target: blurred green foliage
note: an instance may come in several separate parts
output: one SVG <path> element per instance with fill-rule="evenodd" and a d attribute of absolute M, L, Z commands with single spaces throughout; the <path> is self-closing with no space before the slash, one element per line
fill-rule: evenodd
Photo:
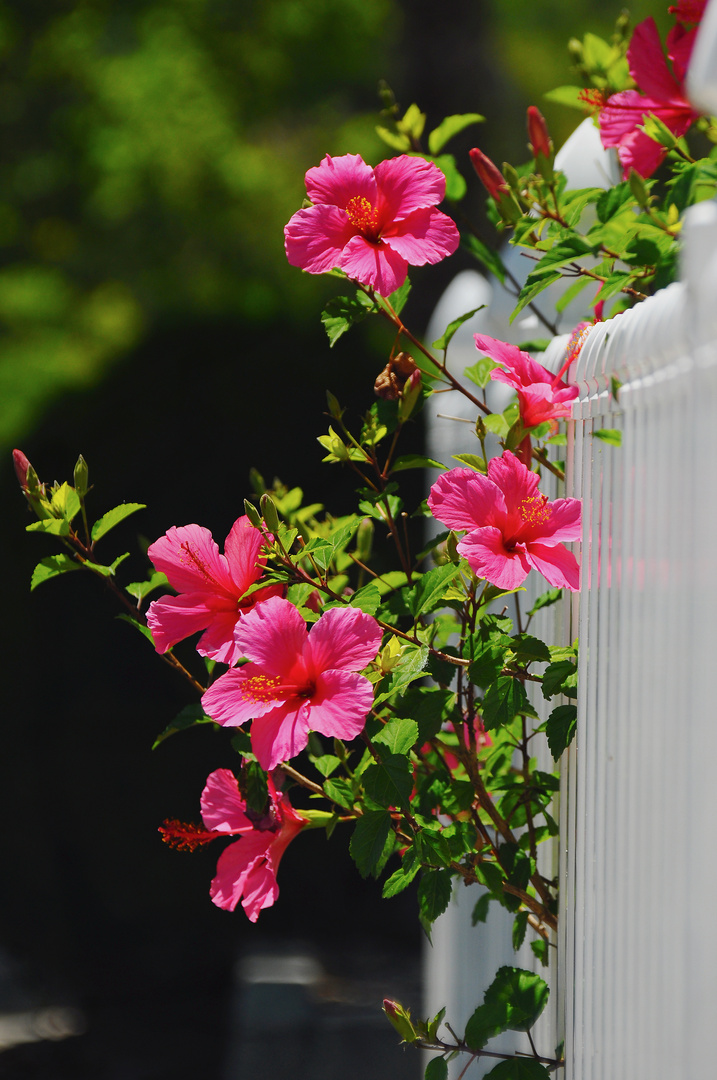
<path fill-rule="evenodd" d="M 380 152 L 374 129 L 377 80 L 385 73 L 387 51 L 401 24 L 393 0 L 89 0 L 51 4 L 17 0 L 0 5 L 0 112 L 4 149 L 0 177 L 0 439 L 5 444 L 23 433 L 47 399 L 61 389 L 97 381 L 110 360 L 138 343 L 150 323 L 175 318 L 231 317 L 251 322 L 272 320 L 280 308 L 300 316 L 304 281 L 283 257 L 283 225 L 303 200 L 303 173 L 325 153 L 360 152 L 371 158 Z M 350 48 L 336 48 L 337 33 L 350 40 Z"/>
<path fill-rule="evenodd" d="M 374 163 L 387 153 L 375 134 L 378 79 L 409 69 L 413 59 L 401 53 L 402 33 L 413 13 L 409 0 L 8 0 L 0 2 L 0 123 L 4 150 L 0 167 L 0 444 L 19 440 L 57 392 L 97 382 L 112 361 L 137 345 L 152 327 L 173 321 L 221 319 L 266 326 L 282 311 L 298 322 L 315 319 L 317 284 L 287 265 L 283 253 L 283 226 L 304 198 L 303 173 L 326 153 L 359 152 Z M 621 5 L 584 0 L 482 0 L 486 37 L 475 48 L 507 70 L 527 103 L 540 100 L 543 91 L 570 78 L 565 36 L 589 29 L 608 34 Z M 557 141 L 575 124 L 575 115 L 549 105 L 557 119 Z M 633 5 L 638 18 L 650 12 L 649 0 Z M 446 55 L 441 64 L 448 79 L 452 60 Z M 488 115 L 497 128 L 509 120 Z"/>

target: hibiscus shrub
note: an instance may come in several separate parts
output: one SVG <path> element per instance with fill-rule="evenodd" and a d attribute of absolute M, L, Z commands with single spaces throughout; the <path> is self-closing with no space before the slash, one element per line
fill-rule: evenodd
<path fill-rule="evenodd" d="M 449 117 L 421 143 L 425 119 L 415 105 L 381 132 L 400 155 L 371 168 L 358 155 L 328 156 L 305 176 L 310 205 L 297 211 L 285 228 L 288 261 L 312 273 L 333 273 L 346 288 L 321 315 L 332 346 L 358 320 L 374 314 L 394 325 L 395 343 L 359 429 L 351 430 L 339 401 L 327 395 L 331 426 L 319 439 L 327 464 L 344 467 L 358 489 L 358 512 L 338 518 L 277 482 L 268 489 L 259 475 L 221 551 L 208 530 L 197 523 L 171 528 L 148 548 L 152 566 L 145 581 L 119 585 L 122 555 L 101 562 L 96 544 L 141 505 L 123 503 L 89 525 L 87 465 L 80 457 L 71 483 L 44 485 L 22 452 L 14 451 L 20 487 L 38 520 L 27 528 L 58 541 L 62 550 L 39 561 L 31 586 L 79 568 L 104 580 L 134 623 L 190 686 L 195 698 L 156 740 L 199 722 L 229 729 L 237 768 L 212 771 L 200 799 L 201 825 L 168 820 L 159 828 L 165 842 L 183 850 L 225 838 L 209 893 L 223 910 L 241 906 L 252 921 L 278 898 L 277 869 L 286 846 L 306 829 L 350 829 L 350 851 L 361 875 L 383 877 L 382 895 L 392 898 L 417 878 L 419 915 L 426 932 L 447 906 L 456 880 L 483 885 L 473 921 L 483 921 L 492 902 L 514 914 L 513 945 L 529 936 L 535 956 L 545 964 L 557 927 L 557 881 L 544 875 L 539 846 L 559 831 L 551 810 L 559 774 L 537 767 L 533 749 L 544 736 L 556 762 L 576 729 L 577 648 L 542 641 L 529 632 L 533 615 L 581 582 L 578 558 L 567 546 L 581 537 L 581 507 L 575 498 L 550 499 L 539 488 L 546 473 L 565 479 L 554 453 L 577 391 L 564 376 L 606 303 L 616 312 L 673 279 L 683 210 L 717 189 L 717 150 L 694 159 L 684 137 L 692 127 L 717 142 L 715 119 L 698 116 L 685 97 L 684 80 L 703 3 L 682 3 L 671 9 L 676 19 L 663 51 L 653 20 L 640 24 L 629 41 L 623 17 L 610 44 L 592 36 L 575 52 L 585 85 L 556 91 L 558 99 L 593 111 L 605 146 L 617 148 L 625 179 L 612 188 L 571 190 L 555 167 L 552 140 L 537 108 L 527 111 L 531 162 L 499 170 L 478 147 L 469 154 L 496 223 L 536 260 L 524 286 L 519 286 L 469 223 L 463 235 L 465 247 L 515 291 L 517 313 L 562 276 L 575 279 L 567 298 L 594 286 L 559 373 L 549 372 L 526 350 L 477 333 L 477 361 L 459 380 L 448 367 L 450 344 L 467 311 L 429 348 L 402 321 L 410 267 L 435 263 L 457 250 L 459 229 L 437 203 L 459 201 L 466 187 L 444 146 L 454 134 L 481 119 L 477 114 Z M 384 1001 L 385 1012 L 404 1040 L 439 1052 L 426 1071 L 431 1080 L 446 1078 L 446 1059 L 458 1051 L 479 1058 L 488 1039 L 510 1028 L 528 1031 L 546 1003 L 548 987 L 538 974 L 504 966 L 461 1035 L 440 1033 L 441 1016 L 417 1022 L 399 1002 Z M 452 464 L 400 452 L 402 434 L 429 394 L 456 388 L 476 410 L 475 432 Z M 438 470 L 426 503 L 407 504 L 399 483 L 409 469 Z M 520 1076 L 537 1080 L 561 1063 L 534 1050 L 520 1057 Z M 517 400 L 501 414 L 491 412 L 484 390 L 492 379 L 514 388 Z M 205 664 L 192 673 L 173 654 L 176 643 L 201 632 L 196 647 Z M 407 522 L 414 517 L 433 519 L 433 539 L 416 549 Z M 533 571 L 549 586 L 526 612 L 523 583 Z M 374 534 L 394 547 L 395 565 L 388 570 L 372 556 Z M 488 432 L 502 444 L 498 457 L 487 454 Z M 542 696 L 549 718 L 541 724 L 536 705 Z M 503 1061 L 488 1075 L 508 1077 Z"/>

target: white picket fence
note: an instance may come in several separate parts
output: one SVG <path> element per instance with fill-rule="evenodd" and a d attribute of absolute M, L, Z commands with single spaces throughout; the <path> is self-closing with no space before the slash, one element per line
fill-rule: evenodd
<path fill-rule="evenodd" d="M 717 1053 L 711 1045 L 717 1010 L 717 694 L 712 680 L 717 671 L 717 203 L 694 206 L 686 216 L 681 281 L 625 313 L 594 327 L 567 378 L 580 388 L 569 427 L 566 494 L 583 499 L 582 586 L 564 608 L 542 612 L 546 641 L 580 640 L 578 736 L 563 760 L 560 801 L 560 926 L 556 960 L 546 977 L 552 988 L 551 1006 L 535 1035 L 541 1052 L 548 1053 L 565 1040 L 565 1080 L 695 1080 L 717 1076 Z M 507 913 L 497 911 L 487 926 L 472 930 L 468 918 L 476 897 L 461 889 L 438 925 L 427 961 L 427 1011 L 446 1003 L 458 1026 L 465 1022 L 501 963 L 531 967 L 533 954 L 510 952 Z M 483 289 L 488 308 L 473 329 L 518 341 L 536 332 L 528 324 L 502 335 L 486 284 L 466 278 L 446 302 L 454 308 Z M 456 444 L 456 420 L 432 421 L 430 451 L 448 462 Z M 697 56 L 701 82 L 691 92 L 717 112 L 717 63 Z M 566 340 L 557 338 L 542 359 L 553 371 L 559 368 Z M 458 345 L 459 366 L 476 358 L 469 335 Z M 439 412 L 461 416 L 462 402 L 445 394 Z M 601 428 L 621 431 L 621 447 L 594 436 Z M 705 23 L 717 41 L 717 4 L 712 0 Z M 482 1076 L 494 1063 L 473 1065 L 468 1077 Z M 527 1050 L 518 1035 L 502 1044 Z M 447 312 L 437 311 L 436 328 Z"/>

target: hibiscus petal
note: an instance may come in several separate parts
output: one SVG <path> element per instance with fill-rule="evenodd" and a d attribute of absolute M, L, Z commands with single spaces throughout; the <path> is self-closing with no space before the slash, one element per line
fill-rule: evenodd
<path fill-rule="evenodd" d="M 180 641 L 198 631 L 206 629 L 215 616 L 215 611 L 208 605 L 206 593 L 184 593 L 178 596 L 166 596 L 152 602 L 147 611 L 147 623 L 152 634 L 157 652 L 163 653 Z"/>
<path fill-rule="evenodd" d="M 487 478 L 469 468 L 457 468 L 444 473 L 432 486 L 427 502 L 433 516 L 449 528 L 456 530 L 469 530 L 502 521 L 506 513 L 505 499 L 497 485 Z"/>
<path fill-rule="evenodd" d="M 524 521 L 521 508 L 535 500 L 538 486 L 538 476 L 530 470 L 510 451 L 505 451 L 500 458 L 493 458 L 488 465 L 488 478 L 503 492 L 507 512 L 503 522 L 496 521 L 484 523 L 500 525 L 505 537 L 517 535 L 523 529 Z"/>
<path fill-rule="evenodd" d="M 627 179 L 633 168 L 639 175 L 646 178 L 652 175 L 664 159 L 667 153 L 667 149 L 640 130 L 636 130 L 624 138 L 618 149 L 618 157 L 623 168 L 623 178 Z"/>
<path fill-rule="evenodd" d="M 276 878 L 276 869 L 267 857 L 267 861 L 257 858 L 250 867 L 245 877 L 244 884 L 244 896 L 241 904 L 247 916 L 252 922 L 256 922 L 261 911 L 275 903 L 279 895 L 279 890 Z"/>
<path fill-rule="evenodd" d="M 197 644 L 197 652 L 201 655 L 231 666 L 239 660 L 242 654 L 234 639 L 235 630 L 240 613 L 235 606 L 231 610 L 215 611 L 212 616 L 211 622 Z"/>
<path fill-rule="evenodd" d="M 681 90 L 669 71 L 654 18 L 649 17 L 635 27 L 627 53 L 631 75 L 644 94 L 661 102 L 666 102 L 675 97 L 681 97 Z"/>
<path fill-rule="evenodd" d="M 286 256 L 290 264 L 301 268 L 312 274 L 321 274 L 339 266 L 343 250 L 349 241 L 356 233 L 356 229 L 342 209 L 332 206 L 319 205 L 297 211 L 284 228 Z"/>
<path fill-rule="evenodd" d="M 255 832 L 229 845 L 219 858 L 217 865 L 217 873 L 210 886 L 210 895 L 214 904 L 225 910 L 234 910 L 242 897 L 248 875 L 253 868 L 254 862 L 258 860 L 264 861 L 263 857 L 272 839 L 272 833 Z M 278 888 L 273 898 L 262 906 L 268 906 L 273 903 L 278 893 Z M 271 883 L 267 882 L 266 896 L 271 894 Z M 259 907 L 252 921 L 257 921 Z"/>
<path fill-rule="evenodd" d="M 376 620 L 359 609 L 346 607 L 330 609 L 311 627 L 305 652 L 308 663 L 316 674 L 329 669 L 356 671 L 363 669 L 376 655 L 381 642 L 382 632 Z"/>
<path fill-rule="evenodd" d="M 321 164 L 308 170 L 305 179 L 308 197 L 315 204 L 328 204 L 344 209 L 351 198 L 364 197 L 374 206 L 377 201 L 377 185 L 373 169 L 364 162 L 360 155 L 347 155 L 333 157 L 326 155 Z"/>
<path fill-rule="evenodd" d="M 235 775 L 228 769 L 217 769 L 208 776 L 200 801 L 202 819 L 206 829 L 226 833 L 234 833 L 253 830 L 253 824 L 245 815 L 246 804 L 239 793 Z"/>
<path fill-rule="evenodd" d="M 434 264 L 454 253 L 460 243 L 460 233 L 451 218 L 434 208 L 416 210 L 403 220 L 398 221 L 382 231 L 382 240 L 395 252 L 412 265 Z"/>
<path fill-rule="evenodd" d="M 575 541 L 581 539 L 581 500 L 572 498 L 565 498 L 556 500 L 548 504 L 550 516 L 546 522 L 539 527 L 539 535 L 535 537 L 539 543 L 551 544 Z"/>
<path fill-rule="evenodd" d="M 239 596 L 260 577 L 265 560 L 260 560 L 260 551 L 264 541 L 261 532 L 253 526 L 247 517 L 243 515 L 237 519 L 225 541 L 224 550 L 229 570 Z"/>
<path fill-rule="evenodd" d="M 307 637 L 306 625 L 293 604 L 281 597 L 272 597 L 255 607 L 240 619 L 235 632 L 235 640 L 243 656 L 253 661 L 268 673 L 275 675 L 291 675 L 296 667 L 297 657 L 301 656 Z"/>
<path fill-rule="evenodd" d="M 554 587 L 565 587 L 573 591 L 578 591 L 580 573 L 578 563 L 574 555 L 561 545 L 550 547 L 530 542 L 527 546 L 526 558 L 528 562 L 546 578 L 550 585 Z"/>
<path fill-rule="evenodd" d="M 310 728 L 327 736 L 349 740 L 354 738 L 364 729 L 366 717 L 373 704 L 373 685 L 363 676 L 345 671 L 324 671 L 317 679 L 315 691 L 312 696 L 308 722 Z"/>
<path fill-rule="evenodd" d="M 382 221 L 394 220 L 405 217 L 413 211 L 422 208 L 432 207 L 441 202 L 445 196 L 445 176 L 437 166 L 421 158 L 413 158 L 405 155 L 381 161 L 376 167 L 374 171 L 379 191 L 379 213 Z"/>
<path fill-rule="evenodd" d="M 468 562 L 470 566 L 478 576 L 503 589 L 513 589 L 522 584 L 531 569 L 521 546 L 507 551 L 500 529 L 488 527 L 471 531 L 458 545 L 457 550 Z"/>
<path fill-rule="evenodd" d="M 364 285 L 372 288 L 382 296 L 389 296 L 404 283 L 407 275 L 408 264 L 402 257 L 382 242 L 376 243 L 369 242 L 362 235 L 355 235 L 347 243 L 341 255 L 339 262 L 335 264 L 350 277 Z"/>
<path fill-rule="evenodd" d="M 171 586 L 179 592 L 190 593 L 200 592 L 209 593 L 221 592 L 232 594 L 233 584 L 225 556 L 219 554 L 218 547 L 209 530 L 196 524 L 171 528 L 148 548 L 148 555 L 156 569 L 166 574 Z"/>
<path fill-rule="evenodd" d="M 667 54 L 672 63 L 675 76 L 682 83 L 684 82 L 691 57 L 697 32 L 696 28 L 686 31 L 684 27 L 678 23 L 669 32 L 666 41 Z"/>
<path fill-rule="evenodd" d="M 256 665 L 248 664 L 239 669 L 231 669 L 215 681 L 203 695 L 201 701 L 205 713 L 222 726 L 238 726 L 277 707 L 277 699 L 272 693 L 271 676 L 266 676 L 261 668 Z"/>
<path fill-rule="evenodd" d="M 257 717 L 252 724 L 251 735 L 252 750 L 262 768 L 268 771 L 300 753 L 308 743 L 310 706 L 307 699 L 292 698 L 272 710 L 265 715 Z"/>

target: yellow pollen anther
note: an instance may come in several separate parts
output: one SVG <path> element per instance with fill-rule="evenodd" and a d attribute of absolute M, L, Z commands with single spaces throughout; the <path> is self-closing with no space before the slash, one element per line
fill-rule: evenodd
<path fill-rule="evenodd" d="M 542 494 L 537 494 L 523 499 L 519 505 L 519 511 L 523 519 L 527 524 L 534 525 L 541 525 L 548 521 L 550 517 L 549 501 L 546 495 Z"/>
<path fill-rule="evenodd" d="M 364 235 L 375 236 L 378 231 L 378 212 L 364 196 L 356 196 L 349 200 L 345 208 L 345 212 L 354 226 Z"/>
<path fill-rule="evenodd" d="M 281 681 L 278 676 L 270 676 L 261 674 L 248 678 L 241 686 L 241 693 L 245 700 L 260 702 L 266 702 L 274 700 L 278 697 L 277 690 L 279 689 Z"/>

